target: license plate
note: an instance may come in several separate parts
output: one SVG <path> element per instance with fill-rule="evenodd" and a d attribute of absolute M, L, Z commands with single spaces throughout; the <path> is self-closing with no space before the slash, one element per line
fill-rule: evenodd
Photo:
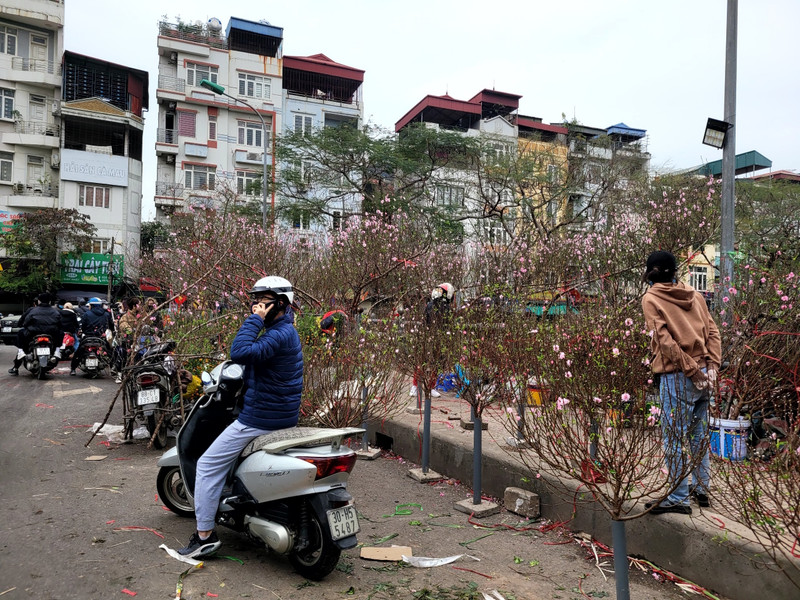
<path fill-rule="evenodd" d="M 36 355 L 39 356 L 49 356 L 50 354 L 50 349 L 45 347 L 37 347 L 35 350 Z"/>
<path fill-rule="evenodd" d="M 86 366 L 89 368 L 96 368 L 98 365 L 98 359 L 95 357 L 88 357 L 86 360 Z"/>
<path fill-rule="evenodd" d="M 2 331 L 3 333 L 7 333 L 11 332 L 12 328 L 13 327 L 2 327 Z"/>
<path fill-rule="evenodd" d="M 326 511 L 332 539 L 337 540 L 356 534 L 360 529 L 355 508 L 353 505 L 350 505 Z"/>
<path fill-rule="evenodd" d="M 137 400 L 137 404 L 141 406 L 149 404 L 157 404 L 159 401 L 159 390 L 155 388 L 151 389 L 146 389 L 138 391 Z"/>

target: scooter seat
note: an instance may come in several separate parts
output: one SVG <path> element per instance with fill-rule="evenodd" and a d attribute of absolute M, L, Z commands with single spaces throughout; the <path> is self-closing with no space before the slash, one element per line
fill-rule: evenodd
<path fill-rule="evenodd" d="M 337 448 L 344 438 L 364 433 L 364 429 L 354 427 L 337 429 L 309 427 L 294 427 L 277 431 L 257 437 L 246 446 L 240 456 L 244 458 L 260 450 L 273 454 L 279 453 L 289 448 L 298 447 L 310 447 L 323 445 L 332 442 Z"/>

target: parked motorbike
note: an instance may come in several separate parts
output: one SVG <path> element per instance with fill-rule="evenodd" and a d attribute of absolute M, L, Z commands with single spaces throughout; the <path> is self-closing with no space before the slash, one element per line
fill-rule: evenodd
<path fill-rule="evenodd" d="M 30 345 L 29 352 L 23 359 L 23 364 L 26 369 L 39 379 L 44 379 L 46 373 L 58 365 L 58 360 L 53 351 L 53 341 L 50 335 L 44 334 L 35 334 Z"/>
<path fill-rule="evenodd" d="M 347 490 L 347 481 L 356 461 L 356 453 L 342 444 L 345 438 L 363 433 L 364 429 L 354 428 L 334 429 L 294 427 L 258 437 L 244 449 L 223 493 L 217 516 L 218 523 L 248 535 L 280 555 L 286 555 L 298 573 L 311 580 L 321 580 L 336 567 L 342 550 L 355 547 L 359 525 L 352 497 Z M 194 406 L 178 435 L 176 447 L 169 450 L 160 458 L 157 485 L 159 497 L 170 510 L 183 517 L 194 517 L 193 496 L 198 459 L 227 426 L 235 420 L 241 406 L 244 368 L 230 361 L 224 361 L 209 373 L 203 372 L 203 394 Z"/>
<path fill-rule="evenodd" d="M 107 344 L 104 338 L 96 336 L 86 335 L 80 340 L 80 346 L 82 353 L 79 368 L 92 378 L 96 377 L 108 367 L 110 358 Z"/>
<path fill-rule="evenodd" d="M 136 354 L 134 365 L 124 368 L 124 385 L 123 396 L 126 430 L 131 435 L 135 422 L 141 422 L 146 426 L 155 448 L 160 449 L 166 447 L 169 429 L 178 430 L 183 422 L 183 416 L 180 405 L 180 383 L 178 379 L 177 367 L 171 353 L 175 350 L 176 342 L 171 340 L 145 347 Z"/>

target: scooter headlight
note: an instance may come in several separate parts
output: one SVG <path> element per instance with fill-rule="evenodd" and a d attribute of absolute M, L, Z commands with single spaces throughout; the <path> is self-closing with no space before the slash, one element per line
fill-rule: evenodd
<path fill-rule="evenodd" d="M 235 363 L 231 363 L 224 368 L 222 372 L 222 377 L 229 379 L 240 379 L 243 374 L 243 369 L 241 365 Z"/>

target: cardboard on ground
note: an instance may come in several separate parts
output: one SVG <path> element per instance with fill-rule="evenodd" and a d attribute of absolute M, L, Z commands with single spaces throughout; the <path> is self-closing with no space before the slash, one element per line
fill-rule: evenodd
<path fill-rule="evenodd" d="M 401 561 L 403 556 L 412 556 L 412 548 L 407 546 L 393 546 L 389 547 L 362 547 L 360 557 L 364 559 L 382 561 Z"/>

